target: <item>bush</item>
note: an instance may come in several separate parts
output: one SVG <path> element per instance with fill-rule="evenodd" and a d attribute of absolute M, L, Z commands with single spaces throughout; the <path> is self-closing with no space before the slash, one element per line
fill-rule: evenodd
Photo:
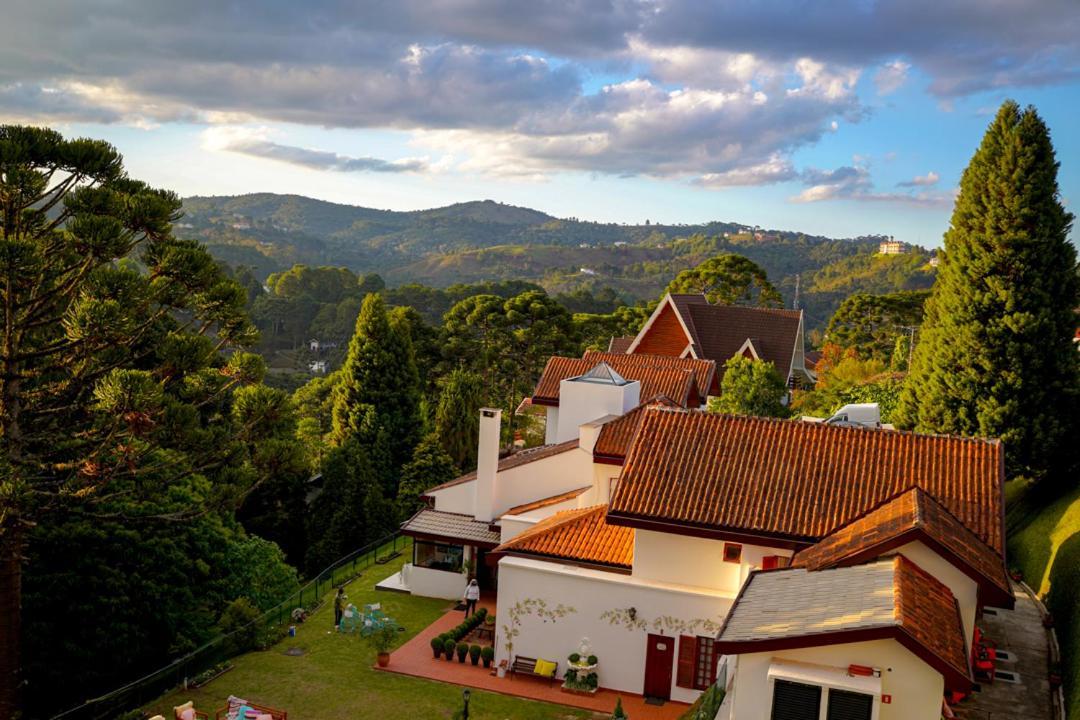
<path fill-rule="evenodd" d="M 587 674 L 584 680 L 585 685 L 591 690 L 597 688 L 598 684 L 598 676 L 596 672 L 591 672 Z"/>
<path fill-rule="evenodd" d="M 624 712 L 621 702 L 621 698 L 617 698 L 617 701 L 611 720 L 628 720 L 628 716 Z"/>
<path fill-rule="evenodd" d="M 383 625 L 375 631 L 370 638 L 371 642 L 377 653 L 381 654 L 388 653 L 396 638 L 397 630 L 389 625 Z"/>
<path fill-rule="evenodd" d="M 569 662 L 575 664 L 579 663 L 581 657 L 579 653 L 573 653 L 569 655 Z"/>
<path fill-rule="evenodd" d="M 449 638 L 444 641 L 443 647 L 445 655 L 448 660 L 452 659 L 453 654 L 455 649 L 455 640 Z"/>
<path fill-rule="evenodd" d="M 593 655 L 590 655 L 587 659 L 587 664 L 590 665 L 596 665 L 598 664 L 598 660 L 597 656 Z"/>
<path fill-rule="evenodd" d="M 218 626 L 222 634 L 229 635 L 225 641 L 224 647 L 227 654 L 238 654 L 256 648 L 260 629 L 257 622 L 260 616 L 259 611 L 247 597 L 238 597 L 227 606 L 219 619 Z"/>
<path fill-rule="evenodd" d="M 456 652 L 459 662 L 464 662 L 466 657 L 469 652 L 469 645 L 463 642 L 459 642 L 456 647 Z"/>
<path fill-rule="evenodd" d="M 481 649 L 481 655 L 484 661 L 488 663 L 492 662 L 495 654 L 493 646 L 486 646 Z"/>
<path fill-rule="evenodd" d="M 477 665 L 480 659 L 481 655 L 481 648 L 478 644 L 474 644 L 469 647 L 469 653 L 470 659 L 473 665 Z"/>

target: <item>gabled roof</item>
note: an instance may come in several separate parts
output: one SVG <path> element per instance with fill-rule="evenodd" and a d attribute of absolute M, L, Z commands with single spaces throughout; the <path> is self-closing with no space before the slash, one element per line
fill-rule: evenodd
<path fill-rule="evenodd" d="M 632 567 L 634 538 L 634 529 L 607 524 L 605 520 L 605 504 L 592 507 L 559 512 L 543 520 L 521 534 L 496 548 L 493 552 L 566 560 L 591 565 L 609 567 L 627 571 Z"/>
<path fill-rule="evenodd" d="M 667 294 L 627 351 L 631 352 L 636 348 L 640 339 L 649 331 L 654 320 L 664 312 L 665 305 L 673 308 L 680 324 L 688 338 L 693 355 L 698 358 L 714 360 L 717 364 L 717 378 L 722 377 L 726 361 L 740 352 L 747 340 L 752 338 L 755 350 L 761 359 L 773 363 L 782 377 L 787 378 L 790 373 L 793 356 L 800 338 L 799 332 L 802 310 L 792 310 L 710 304 L 702 294 Z"/>
<path fill-rule="evenodd" d="M 409 536 L 432 539 L 458 541 L 483 547 L 493 547 L 500 542 L 500 531 L 491 529 L 489 523 L 475 520 L 472 516 L 429 509 L 422 509 L 402 525 L 402 533 Z"/>
<path fill-rule="evenodd" d="M 954 564 L 979 584 L 982 602 L 993 606 L 1012 607 L 1014 600 L 1002 558 L 928 493 L 917 487 L 904 492 L 835 531 L 814 545 L 800 551 L 793 557 L 792 564 L 814 570 L 864 562 L 918 539 Z"/>
<path fill-rule="evenodd" d="M 592 488 L 592 486 L 586 486 L 563 493 L 513 507 L 507 510 L 503 515 L 517 515 L 526 513 L 572 500 Z"/>
<path fill-rule="evenodd" d="M 821 646 L 888 638 L 896 640 L 944 676 L 948 689 L 965 690 L 971 686 L 964 631 L 958 604 L 948 587 L 903 556 L 897 555 L 868 564 L 827 570 L 786 569 L 753 572 L 742 588 L 719 633 L 715 650 L 722 654 L 739 654 Z"/>
<path fill-rule="evenodd" d="M 590 351 L 581 359 L 556 356 L 550 358 L 533 393 L 532 404 L 554 406 L 559 404 L 561 381 L 584 376 L 602 363 L 626 380 L 640 382 L 639 397 L 651 397 L 660 394 L 668 396 L 683 406 L 700 404 L 704 389 L 709 385 L 701 385 L 700 377 L 710 382 L 716 365 L 710 361 L 648 355 L 631 355 Z"/>
<path fill-rule="evenodd" d="M 634 341 L 634 336 L 612 336 L 609 341 L 608 352 L 625 354 L 627 350 Z"/>
<path fill-rule="evenodd" d="M 519 451 L 501 459 L 498 464 L 498 472 L 502 472 L 533 462 L 576 449 L 579 445 L 579 439 L 575 438 L 561 443 L 544 445 Z M 469 482 L 476 479 L 477 473 L 474 471 L 447 482 L 431 488 L 425 491 L 425 495 L 464 483 Z"/>
<path fill-rule="evenodd" d="M 999 555 L 1003 555 L 1003 454 L 1000 442 L 879 430 L 661 408 L 646 408 L 630 448 L 609 511 L 609 522 L 716 538 L 744 534 L 781 546 L 796 548 L 814 543 L 913 485 L 922 488 Z"/>
<path fill-rule="evenodd" d="M 643 403 L 632 410 L 614 420 L 609 421 L 602 426 L 593 449 L 594 461 L 612 464 L 621 464 L 624 460 L 634 435 L 643 416 L 643 412 L 646 407 L 680 407 L 677 403 L 662 395 L 658 395 Z"/>

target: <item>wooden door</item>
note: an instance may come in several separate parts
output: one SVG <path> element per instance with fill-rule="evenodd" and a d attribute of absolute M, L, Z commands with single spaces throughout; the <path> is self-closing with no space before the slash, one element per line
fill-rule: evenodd
<path fill-rule="evenodd" d="M 676 638 L 668 636 L 649 634 L 646 656 L 644 686 L 644 696 L 658 698 L 666 700 L 670 698 Z"/>

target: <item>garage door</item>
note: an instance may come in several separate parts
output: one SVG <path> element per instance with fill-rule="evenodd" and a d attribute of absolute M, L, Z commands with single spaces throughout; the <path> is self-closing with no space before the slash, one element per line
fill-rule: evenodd
<path fill-rule="evenodd" d="M 871 695 L 833 689 L 829 690 L 827 720 L 870 720 L 872 716 L 873 699 Z"/>
<path fill-rule="evenodd" d="M 776 680 L 774 685 L 772 711 L 771 720 L 819 720 L 821 693 L 823 689 L 819 686 L 782 680 Z"/>

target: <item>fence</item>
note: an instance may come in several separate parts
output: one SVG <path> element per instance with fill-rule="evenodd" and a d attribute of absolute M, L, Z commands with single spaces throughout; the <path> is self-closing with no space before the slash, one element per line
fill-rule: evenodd
<path fill-rule="evenodd" d="M 234 638 L 242 633 L 250 633 L 253 625 L 258 633 L 291 624 L 291 612 L 300 606 L 312 611 L 338 585 L 349 581 L 383 557 L 407 548 L 410 542 L 408 538 L 395 533 L 367 545 L 337 560 L 310 580 L 295 593 L 282 601 L 249 624 L 219 636 L 158 670 L 106 694 L 54 716 L 54 720 L 109 720 L 148 703 L 174 688 L 186 685 L 193 678 L 248 648 L 237 649 Z"/>

